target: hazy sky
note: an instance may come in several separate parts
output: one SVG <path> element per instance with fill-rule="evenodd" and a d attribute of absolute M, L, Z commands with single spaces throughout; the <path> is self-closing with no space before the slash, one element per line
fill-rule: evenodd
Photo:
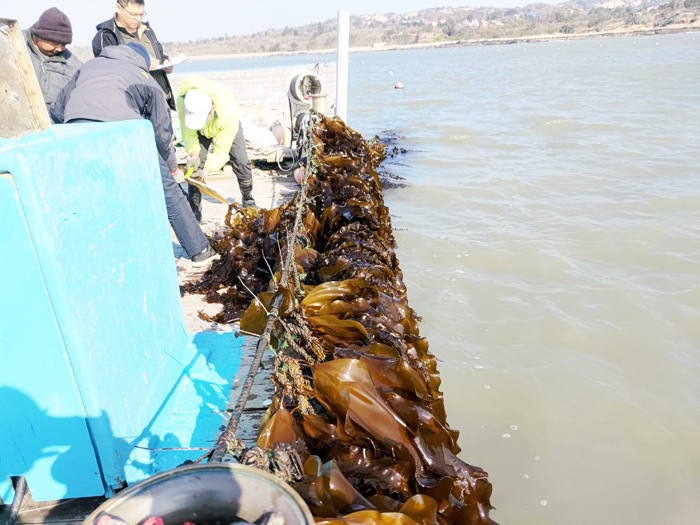
<path fill-rule="evenodd" d="M 273 28 L 291 27 L 336 17 L 338 10 L 349 10 L 351 15 L 407 12 L 432 7 L 482 6 L 511 7 L 529 4 L 528 0 L 329 0 L 305 3 L 291 0 L 265 0 L 242 2 L 234 0 L 146 0 L 147 19 L 162 42 L 179 41 L 212 37 L 242 35 Z M 111 17 L 115 10 L 116 1 L 102 0 L 7 0 L 0 8 L 0 17 L 18 19 L 23 30 L 33 24 L 44 10 L 54 6 L 66 13 L 72 22 L 74 34 L 74 45 L 85 46 L 91 42 L 97 24 Z M 553 0 L 544 0 L 548 3 L 557 3 Z"/>

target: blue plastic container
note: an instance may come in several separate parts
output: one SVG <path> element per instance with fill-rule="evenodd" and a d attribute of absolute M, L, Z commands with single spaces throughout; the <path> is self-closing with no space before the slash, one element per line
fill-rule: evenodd
<path fill-rule="evenodd" d="M 0 496 L 7 502 L 13 497 L 9 476 L 25 475 L 36 501 L 101 495 L 174 465 L 196 454 L 162 457 L 134 446 L 201 446 L 194 441 L 213 441 L 223 418 L 212 410 L 224 410 L 228 397 L 228 382 L 237 369 L 240 346 L 228 333 L 223 341 L 203 337 L 199 350 L 186 332 L 152 126 L 147 120 L 54 126 L 46 132 L 11 141 L 0 139 L 0 388 Z M 213 350 L 220 341 L 228 348 L 217 368 L 212 359 Z"/>

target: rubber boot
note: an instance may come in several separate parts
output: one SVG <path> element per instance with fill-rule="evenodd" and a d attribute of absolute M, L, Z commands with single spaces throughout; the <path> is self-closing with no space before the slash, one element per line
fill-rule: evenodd
<path fill-rule="evenodd" d="M 196 187 L 192 185 L 189 185 L 187 195 L 188 201 L 197 221 L 201 224 L 202 218 L 202 198 L 201 191 Z"/>
<path fill-rule="evenodd" d="M 256 204 L 252 195 L 252 193 L 246 193 L 242 195 L 242 206 L 245 207 L 251 207 L 255 209 L 259 209 L 259 208 Z"/>

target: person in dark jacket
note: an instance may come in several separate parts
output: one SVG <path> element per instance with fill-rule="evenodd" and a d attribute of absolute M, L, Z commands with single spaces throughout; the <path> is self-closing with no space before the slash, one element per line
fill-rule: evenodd
<path fill-rule="evenodd" d="M 83 65 L 61 92 L 51 108 L 51 115 L 55 122 L 76 122 L 95 121 L 102 122 L 139 119 L 149 119 L 153 125 L 166 204 L 169 220 L 181 245 L 191 259 L 194 267 L 204 266 L 218 256 L 201 230 L 184 194 L 174 177 L 180 175 L 172 140 L 172 129 L 170 113 L 158 84 L 149 74 L 150 59 L 147 51 L 141 44 L 131 43 L 126 45 L 106 47 L 99 56 Z"/>
<path fill-rule="evenodd" d="M 147 50 L 151 58 L 151 74 L 165 94 L 168 105 L 172 110 L 176 109 L 174 95 L 166 73 L 172 72 L 172 67 L 160 70 L 153 70 L 154 68 L 169 63 L 169 57 L 164 54 L 162 46 L 148 22 L 143 22 L 143 18 L 146 16 L 144 0 L 118 0 L 114 17 L 96 26 L 97 33 L 93 39 L 92 44 L 93 52 L 95 57 L 99 56 L 105 47 L 126 44 L 132 42 L 142 44 Z"/>
<path fill-rule="evenodd" d="M 65 47 L 72 42 L 72 26 L 67 16 L 54 6 L 42 13 L 38 21 L 25 32 L 26 42 L 32 64 L 39 82 L 40 88 L 48 110 L 62 89 L 69 81 L 83 63 Z"/>

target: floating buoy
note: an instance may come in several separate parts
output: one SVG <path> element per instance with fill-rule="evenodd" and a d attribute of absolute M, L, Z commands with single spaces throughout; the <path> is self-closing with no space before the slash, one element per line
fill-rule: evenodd
<path fill-rule="evenodd" d="M 401 82 L 398 82 L 397 84 L 396 82 L 395 89 L 403 89 L 404 87 L 404 86 Z"/>
<path fill-rule="evenodd" d="M 389 71 L 388 73 L 389 75 L 393 75 L 393 71 Z"/>

